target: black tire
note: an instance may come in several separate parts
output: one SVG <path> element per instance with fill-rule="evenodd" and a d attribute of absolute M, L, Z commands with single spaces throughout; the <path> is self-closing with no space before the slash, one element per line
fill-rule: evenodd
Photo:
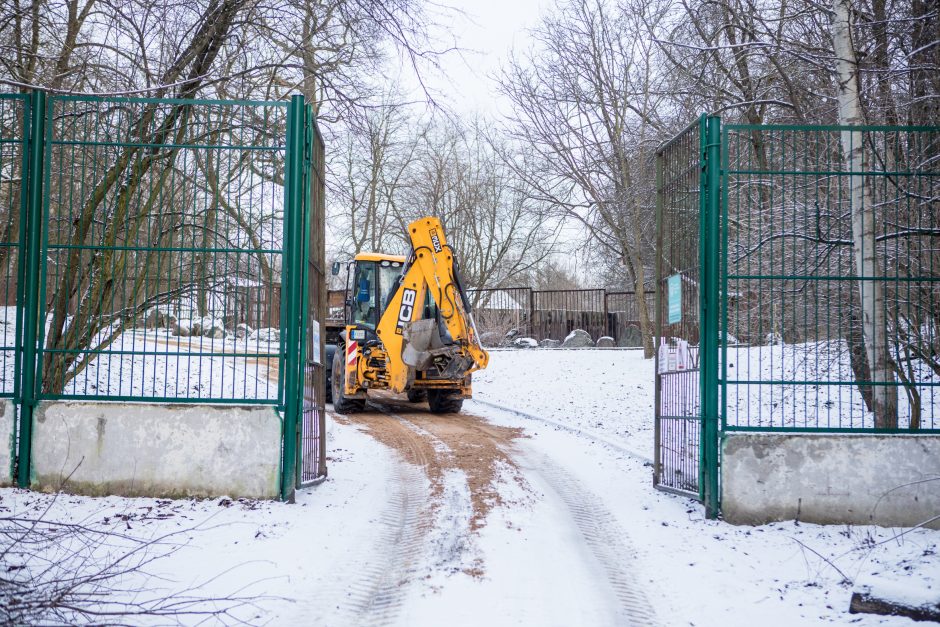
<path fill-rule="evenodd" d="M 437 414 L 450 413 L 459 413 L 462 407 L 463 399 L 459 397 L 457 392 L 450 390 L 433 390 L 428 390 L 427 394 L 430 411 Z"/>
<path fill-rule="evenodd" d="M 332 399 L 334 410 L 340 414 L 346 414 L 363 411 L 365 402 L 363 399 L 357 399 L 347 398 L 344 394 L 342 380 L 345 370 L 343 359 L 345 351 L 338 348 L 333 358 L 331 383 L 332 391 Z"/>
<path fill-rule="evenodd" d="M 332 403 L 333 398 L 332 389 L 332 367 L 326 371 L 326 376 L 327 378 L 325 388 L 325 403 Z"/>
<path fill-rule="evenodd" d="M 409 402 L 414 403 L 418 403 L 426 401 L 428 397 L 426 390 L 412 388 L 407 391 L 407 397 Z"/>
<path fill-rule="evenodd" d="M 326 343 L 326 353 L 325 374 L 326 378 L 325 383 L 325 403 L 332 403 L 332 384 L 333 362 L 335 358 L 336 348 L 335 344 Z"/>

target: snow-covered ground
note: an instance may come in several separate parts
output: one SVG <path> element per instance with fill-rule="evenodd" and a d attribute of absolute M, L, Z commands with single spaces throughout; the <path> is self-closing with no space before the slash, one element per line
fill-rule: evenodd
<path fill-rule="evenodd" d="M 644 360 L 642 350 L 491 350 L 488 368 L 474 375 L 474 399 L 533 415 L 599 439 L 608 439 L 646 459 L 653 458 L 653 420 L 654 404 L 653 379 L 654 367 L 653 360 Z"/>
<path fill-rule="evenodd" d="M 654 490 L 647 461 L 652 449 L 652 364 L 637 351 L 531 351 L 493 351 L 490 368 L 473 379 L 478 400 L 465 403 L 464 410 L 480 427 L 520 429 L 508 453 L 513 463 L 496 474 L 497 498 L 478 531 L 471 530 L 473 480 L 453 467 L 442 472 L 437 487 L 428 479 L 429 453 L 415 452 L 416 464 L 405 462 L 413 442 L 387 448 L 362 423 L 330 421 L 328 481 L 298 494 L 298 504 L 47 496 L 9 489 L 0 491 L 0 514 L 75 522 L 147 539 L 177 533 L 153 550 L 173 552 L 145 567 L 154 576 L 145 587 L 221 598 L 234 593 L 253 601 L 232 611 L 250 624 L 303 625 L 744 625 L 782 626 L 827 624 L 914 625 L 910 619 L 847 614 L 852 589 L 863 587 L 904 589 L 911 598 L 940 600 L 940 531 L 814 525 L 790 522 L 750 528 L 706 520 L 698 503 Z M 445 430 L 472 421 L 448 416 L 430 434 L 426 414 L 417 413 L 400 431 L 442 456 L 459 455 Z M 398 419 L 393 411 L 370 418 L 373 422 Z M 143 578 L 135 574 L 124 587 L 137 587 Z"/>
<path fill-rule="evenodd" d="M 16 307 L 0 307 L 0 377 L 0 394 L 12 394 L 15 361 L 16 333 Z"/>

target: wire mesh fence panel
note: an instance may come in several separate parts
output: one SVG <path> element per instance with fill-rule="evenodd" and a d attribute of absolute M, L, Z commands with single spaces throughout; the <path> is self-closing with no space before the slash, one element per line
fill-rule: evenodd
<path fill-rule="evenodd" d="M 729 125 L 723 130 L 722 145 L 724 164 L 722 234 L 722 344 L 723 416 L 726 429 L 797 430 L 940 430 L 940 159 L 940 128 L 852 127 L 760 127 Z"/>
<path fill-rule="evenodd" d="M 573 289 L 571 290 L 545 290 L 533 291 L 533 308 L 532 335 L 538 339 L 564 340 L 575 329 L 585 330 L 595 340 L 607 334 L 607 317 L 605 309 L 605 289 Z"/>
<path fill-rule="evenodd" d="M 532 335 L 532 289 L 528 287 L 508 287 L 510 288 L 470 289 L 466 291 L 472 305 L 474 321 L 484 343 L 489 346 L 496 346 L 508 337 L 520 336 L 527 337 Z"/>
<path fill-rule="evenodd" d="M 23 95 L 0 95 L 0 378 L 0 397 L 12 397 L 18 395 L 19 385 L 20 354 L 19 349 L 22 327 L 22 309 L 18 307 L 20 291 L 23 285 L 22 262 L 26 234 L 24 213 L 25 203 L 27 159 L 26 150 L 28 103 L 27 97 Z"/>
<path fill-rule="evenodd" d="M 280 311 L 284 213 L 285 104 L 58 96 L 49 98 L 46 125 L 43 255 L 44 270 L 40 298 L 40 396 L 46 398 L 169 400 L 278 403 L 282 400 Z"/>
<path fill-rule="evenodd" d="M 701 411 L 699 353 L 700 326 L 699 293 L 701 257 L 702 205 L 703 121 L 698 121 L 662 147 L 657 155 L 657 245 L 660 253 L 657 259 L 656 335 L 659 339 L 655 361 L 655 407 L 654 484 L 660 488 L 700 497 L 700 465 Z"/>

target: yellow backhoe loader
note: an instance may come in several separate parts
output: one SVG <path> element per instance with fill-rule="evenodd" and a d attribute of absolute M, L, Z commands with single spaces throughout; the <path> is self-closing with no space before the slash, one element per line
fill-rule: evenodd
<path fill-rule="evenodd" d="M 377 390 L 406 393 L 411 402 L 428 401 L 431 411 L 436 413 L 459 412 L 464 399 L 471 396 L 471 373 L 487 367 L 488 355 L 481 345 L 472 317 L 471 308 L 460 281 L 457 262 L 445 236 L 440 220 L 426 216 L 410 224 L 407 228 L 413 250 L 408 257 L 361 252 L 347 268 L 344 326 L 333 353 L 330 376 L 332 400 L 336 411 L 343 414 L 362 410 L 369 392 Z M 332 274 L 338 274 L 341 266 L 335 263 Z"/>

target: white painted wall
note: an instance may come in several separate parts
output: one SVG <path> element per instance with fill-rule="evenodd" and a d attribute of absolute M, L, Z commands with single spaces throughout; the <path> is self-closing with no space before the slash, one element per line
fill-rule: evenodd
<path fill-rule="evenodd" d="M 118 494 L 127 496 L 208 497 L 223 495 L 234 497 L 272 498 L 278 497 L 281 445 L 281 419 L 272 406 L 187 405 L 142 403 L 49 401 L 40 403 L 35 414 L 33 433 L 31 480 L 33 488 L 46 491 L 60 490 L 91 495 Z"/>
<path fill-rule="evenodd" d="M 884 526 L 911 526 L 920 524 L 940 514 L 940 435 L 811 434 L 754 434 L 732 433 L 725 435 L 722 446 L 722 514 L 725 520 L 737 524 L 761 524 L 772 521 L 798 519 L 802 521 L 826 524 L 874 524 Z M 927 526 L 940 529 L 940 519 Z"/>
<path fill-rule="evenodd" d="M 15 434 L 14 405 L 10 399 L 0 399 L 0 486 L 8 486 L 13 484 L 13 449 L 15 441 Z"/>

